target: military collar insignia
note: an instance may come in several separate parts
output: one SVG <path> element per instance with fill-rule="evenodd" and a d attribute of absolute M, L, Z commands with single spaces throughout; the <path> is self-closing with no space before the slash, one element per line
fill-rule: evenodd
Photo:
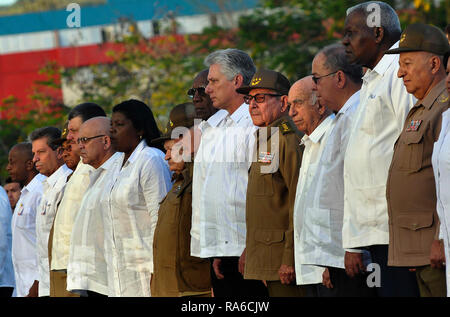
<path fill-rule="evenodd" d="M 448 96 L 442 95 L 441 95 L 438 100 L 441 104 L 442 103 L 448 102 L 449 98 Z"/>
<path fill-rule="evenodd" d="M 282 134 L 287 134 L 285 133 L 293 132 L 292 128 L 291 127 L 287 121 L 283 121 L 279 126 L 280 129 Z"/>

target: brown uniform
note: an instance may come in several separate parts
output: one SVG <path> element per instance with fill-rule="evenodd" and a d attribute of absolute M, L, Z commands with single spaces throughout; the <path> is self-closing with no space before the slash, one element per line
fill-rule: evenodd
<path fill-rule="evenodd" d="M 279 281 L 278 271 L 283 263 L 294 268 L 293 221 L 293 214 L 296 190 L 303 149 L 299 144 L 302 136 L 289 117 L 285 116 L 271 123 L 267 130 L 267 150 L 260 149 L 261 137 L 261 128 L 258 132 L 255 148 L 257 161 L 253 162 L 249 170 L 246 209 L 246 219 L 247 233 L 246 238 L 245 279 L 253 279 L 271 281 Z M 273 136 L 276 130 L 270 127 L 279 127 L 279 151 L 271 150 Z M 272 164 L 278 160 L 279 166 Z M 267 168 L 269 172 L 262 170 L 262 168 Z"/>
<path fill-rule="evenodd" d="M 154 271 L 151 284 L 151 292 L 152 296 L 159 297 L 198 296 L 210 294 L 211 287 L 210 274 L 210 263 L 208 259 L 197 258 L 190 255 L 190 237 L 192 210 L 192 175 L 193 167 L 192 163 L 186 163 L 186 168 L 178 177 L 172 188 L 163 201 L 160 206 L 157 225 L 155 229 L 153 246 L 154 266 Z"/>
<path fill-rule="evenodd" d="M 436 195 L 435 182 L 431 162 L 433 147 L 439 136 L 441 125 L 442 112 L 448 109 L 448 96 L 444 79 L 434 87 L 423 100 L 419 100 L 409 113 L 402 131 L 394 147 L 394 152 L 387 183 L 387 196 L 389 219 L 389 244 L 388 265 L 395 266 L 415 267 L 429 265 L 431 247 L 433 240 L 438 239 L 439 222 L 436 207 Z"/>

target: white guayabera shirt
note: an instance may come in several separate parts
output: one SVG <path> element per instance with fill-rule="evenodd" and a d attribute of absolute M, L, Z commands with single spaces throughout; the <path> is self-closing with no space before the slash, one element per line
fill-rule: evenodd
<path fill-rule="evenodd" d="M 43 193 L 40 205 L 39 205 L 36 216 L 36 240 L 39 274 L 39 289 L 38 293 L 40 297 L 50 295 L 50 277 L 49 268 L 48 245 L 49 236 L 53 223 L 58 205 L 63 195 L 65 185 L 68 177 L 73 172 L 65 164 L 61 166 L 43 182 Z"/>
<path fill-rule="evenodd" d="M 343 244 L 344 248 L 355 248 L 374 245 L 384 245 L 389 243 L 389 234 L 386 189 L 388 173 L 393 154 L 394 144 L 401 132 L 408 112 L 414 106 L 416 99 L 406 91 L 402 79 L 397 77 L 399 56 L 397 53 L 392 55 L 384 55 L 373 70 L 368 70 L 363 77 L 363 82 L 360 94 L 360 104 L 355 113 L 347 149 L 344 159 L 344 201 Z M 391 47 L 391 49 L 398 47 L 398 42 Z"/>
<path fill-rule="evenodd" d="M 334 125 L 334 114 L 331 114 L 321 122 L 309 136 L 305 134 L 301 140 L 305 147 L 303 154 L 301 166 L 299 173 L 299 177 L 297 185 L 293 219 L 294 231 L 294 251 L 295 265 L 296 281 L 298 285 L 313 284 L 321 283 L 324 268 L 312 265 L 304 265 L 302 261 L 302 255 L 307 249 L 303 242 L 307 239 L 309 228 L 304 224 L 310 219 L 308 214 L 311 210 L 306 209 L 306 197 L 307 191 L 316 175 L 317 170 L 320 157 L 325 145 L 330 132 Z"/>
<path fill-rule="evenodd" d="M 432 163 L 436 185 L 437 203 L 437 210 L 440 222 L 440 227 L 439 238 L 444 240 L 444 245 L 446 264 L 446 277 L 447 285 L 450 285 L 450 235 L 449 237 L 450 229 L 450 161 L 450 110 L 446 110 L 442 115 L 442 122 L 440 135 L 438 141 L 434 143 L 432 158 Z M 450 297 L 450 287 L 447 287 L 447 296 Z"/>
<path fill-rule="evenodd" d="M 12 241 L 11 226 L 12 212 L 9 200 L 6 192 L 0 185 L 0 287 L 15 287 L 14 276 L 14 271 L 12 261 L 11 253 Z"/>
<path fill-rule="evenodd" d="M 93 167 L 80 161 L 65 187 L 64 194 L 59 205 L 55 219 L 54 225 L 51 266 L 51 270 L 67 270 L 67 265 L 69 257 L 70 244 L 70 240 L 73 224 L 77 213 L 78 213 L 83 196 L 88 187 L 90 182 L 89 177 L 89 173 L 95 169 Z"/>
<path fill-rule="evenodd" d="M 85 291 L 91 291 L 109 296 L 108 289 L 107 265 L 105 255 L 104 238 L 104 216 L 108 213 L 110 192 L 113 184 L 119 173 L 123 160 L 124 154 L 118 151 L 98 168 L 93 170 L 90 174 L 90 184 L 82 200 L 79 211 L 76 216 L 72 231 L 69 256 L 69 260 L 67 270 L 67 290 L 73 292 L 79 293 L 83 295 Z"/>
<path fill-rule="evenodd" d="M 38 174 L 21 190 L 21 195 L 16 205 L 12 221 L 12 256 L 15 275 L 16 287 L 15 292 L 17 297 L 23 297 L 28 295 L 29 291 L 35 280 L 39 280 L 38 261 L 36 245 L 36 213 L 41 201 L 43 190 L 43 186 L 42 182 L 46 179 L 46 175 Z"/>
<path fill-rule="evenodd" d="M 248 180 L 248 170 L 251 164 L 252 152 L 255 140 L 254 132 L 258 129 L 253 123 L 249 113 L 249 105 L 243 104 L 230 116 L 226 110 L 220 110 L 206 121 L 202 122 L 199 127 L 202 131 L 201 141 L 194 161 L 193 180 L 193 188 L 191 242 L 191 255 L 203 258 L 226 256 L 240 256 L 245 248 L 246 238 L 246 196 Z"/>
<path fill-rule="evenodd" d="M 344 185 L 343 172 L 344 158 L 349 136 L 352 116 L 359 104 L 359 91 L 351 96 L 342 107 L 334 119 L 334 123 L 328 137 L 323 145 L 323 149 L 317 169 L 310 185 L 304 188 L 305 202 L 305 213 L 303 222 L 300 226 L 305 234 L 300 236 L 300 243 L 302 250 L 299 254 L 299 263 L 344 268 L 344 258 L 345 252 L 342 246 L 342 226 L 344 207 Z"/>
<path fill-rule="evenodd" d="M 129 297 L 150 296 L 150 280 L 153 269 L 153 237 L 158 217 L 159 204 L 171 188 L 171 174 L 167 163 L 164 158 L 164 153 L 158 149 L 147 146 L 144 139 L 138 145 L 125 163 L 120 171 L 111 191 L 110 206 L 106 211 L 104 219 L 105 223 L 105 242 L 108 270 L 109 296 L 124 296 Z"/>

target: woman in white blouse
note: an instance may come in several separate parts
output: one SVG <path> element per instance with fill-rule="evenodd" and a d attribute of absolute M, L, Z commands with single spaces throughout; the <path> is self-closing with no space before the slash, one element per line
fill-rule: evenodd
<path fill-rule="evenodd" d="M 106 254 L 108 265 L 108 280 L 110 296 L 125 296 L 129 297 L 144 296 L 150 296 L 150 278 L 153 270 L 152 255 L 153 234 L 157 222 L 159 203 L 166 195 L 171 186 L 171 175 L 162 151 L 156 148 L 147 146 L 154 139 L 161 136 L 150 108 L 143 102 L 136 100 L 128 100 L 114 106 L 111 121 L 111 141 L 116 150 L 125 153 L 122 168 L 110 194 L 110 208 L 105 217 L 105 241 Z"/>
<path fill-rule="evenodd" d="M 450 259 L 450 108 L 442 114 L 441 132 L 438 140 L 434 145 L 432 161 L 436 186 L 437 200 L 437 210 L 441 224 L 440 229 L 440 239 L 444 239 L 445 259 Z M 450 296 L 450 263 L 446 264 L 447 286 L 447 296 Z M 450 94 L 450 63 L 447 63 L 446 69 L 447 73 L 446 84 L 448 93 Z"/>

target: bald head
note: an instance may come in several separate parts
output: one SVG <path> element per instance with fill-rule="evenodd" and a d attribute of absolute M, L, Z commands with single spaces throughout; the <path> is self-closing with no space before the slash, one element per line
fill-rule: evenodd
<path fill-rule="evenodd" d="M 83 163 L 88 164 L 96 168 L 100 167 L 105 162 L 113 155 L 115 151 L 111 145 L 110 134 L 110 119 L 106 117 L 95 117 L 84 122 L 81 126 L 79 132 L 79 142 L 80 152 Z"/>
<path fill-rule="evenodd" d="M 106 117 L 94 117 L 84 122 L 81 126 L 80 130 L 81 132 L 81 128 L 86 129 L 94 133 L 96 133 L 96 135 L 103 134 L 108 135 L 106 136 L 110 137 L 110 133 L 111 123 L 110 118 Z"/>
<path fill-rule="evenodd" d="M 317 101 L 316 95 L 313 89 L 314 84 L 311 76 L 307 76 L 299 80 L 292 85 L 289 91 L 288 98 L 288 103 L 290 107 L 289 114 L 292 118 L 298 129 L 308 135 L 310 135 L 315 129 L 315 128 L 332 112 L 325 107 L 320 105 Z"/>

